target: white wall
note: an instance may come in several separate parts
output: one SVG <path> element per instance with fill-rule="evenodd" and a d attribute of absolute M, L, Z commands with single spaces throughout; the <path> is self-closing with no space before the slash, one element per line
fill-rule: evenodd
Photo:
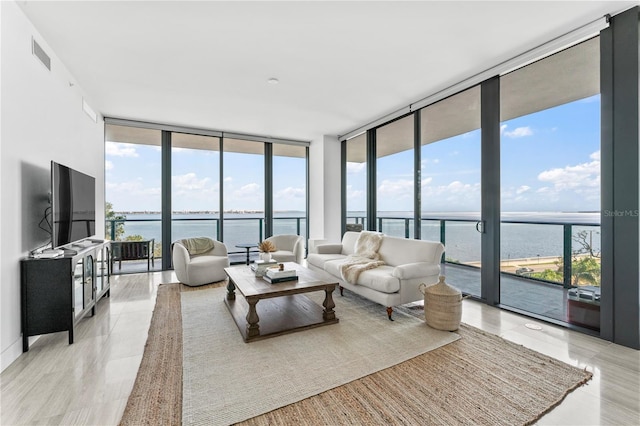
<path fill-rule="evenodd" d="M 1 31 L 0 88 L 0 207 L 0 347 L 1 353 L 0 366 L 2 371 L 22 353 L 20 311 L 20 283 L 19 260 L 30 251 L 50 240 L 48 234 L 37 227 L 48 204 L 48 193 L 50 185 L 50 162 L 53 160 L 95 177 L 96 181 L 97 224 L 96 231 L 98 236 L 104 236 L 104 124 L 100 116 L 96 124 L 82 110 L 83 97 L 90 106 L 92 101 L 86 97 L 77 83 L 20 9 L 13 1 L 1 1 L 0 6 Z M 50 72 L 31 52 L 32 36 L 51 58 Z"/>
<path fill-rule="evenodd" d="M 310 196 L 309 205 L 309 240 L 325 240 L 329 242 L 339 242 L 341 237 L 341 146 L 337 137 L 325 135 L 314 139 L 310 144 L 309 155 L 310 159 L 309 172 L 309 190 Z"/>

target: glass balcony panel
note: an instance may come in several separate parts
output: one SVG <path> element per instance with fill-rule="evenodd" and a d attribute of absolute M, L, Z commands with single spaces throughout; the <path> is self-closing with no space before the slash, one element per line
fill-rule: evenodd
<path fill-rule="evenodd" d="M 568 301 L 567 318 L 568 322 L 596 330 L 600 330 L 601 268 L 601 235 L 599 226 L 576 226 L 572 227 L 571 289 L 568 290 Z"/>
<path fill-rule="evenodd" d="M 379 231 L 386 235 L 404 238 L 414 238 L 414 232 L 413 219 L 405 218 L 388 217 L 378 216 L 379 227 L 378 225 Z"/>
<path fill-rule="evenodd" d="M 446 221 L 445 228 L 445 245 L 446 249 L 445 254 L 445 260 L 448 262 L 476 267 L 481 267 L 480 244 L 481 235 L 476 229 L 475 222 L 457 221 Z"/>
<path fill-rule="evenodd" d="M 434 241 L 441 241 L 440 234 L 440 220 L 429 220 L 421 219 L 421 235 L 423 240 Z"/>
<path fill-rule="evenodd" d="M 161 217 L 161 131 L 157 130 L 107 124 L 105 128 L 105 200 L 106 238 L 114 241 L 133 240 L 147 240 L 154 239 L 156 249 L 153 270 L 162 270 L 161 245 L 162 235 L 160 223 Z M 115 263 L 112 272 L 116 274 L 127 272 L 147 272 L 147 260 L 130 260 Z"/>

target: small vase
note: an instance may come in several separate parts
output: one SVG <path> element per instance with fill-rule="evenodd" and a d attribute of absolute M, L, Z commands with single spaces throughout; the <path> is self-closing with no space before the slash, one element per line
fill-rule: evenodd
<path fill-rule="evenodd" d="M 261 261 L 262 260 L 267 262 L 271 260 L 272 256 L 270 252 L 264 252 L 260 254 Z"/>

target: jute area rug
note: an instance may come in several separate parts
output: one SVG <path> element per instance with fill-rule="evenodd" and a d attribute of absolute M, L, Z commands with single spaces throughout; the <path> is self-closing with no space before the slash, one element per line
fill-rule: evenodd
<path fill-rule="evenodd" d="M 183 425 L 225 425 L 239 422 L 315 395 L 397 364 L 457 340 L 458 334 L 433 329 L 414 316 L 398 312 L 393 323 L 389 321 L 383 307 L 351 293 L 334 297 L 336 316 L 340 319 L 338 323 L 244 344 L 238 329 L 224 302 L 227 290 L 223 287 L 182 294 L 183 346 Z M 320 306 L 324 299 L 324 291 L 304 294 Z M 260 302 L 257 306 L 258 314 L 262 316 Z M 245 303 L 242 298 L 235 303 Z"/>
<path fill-rule="evenodd" d="M 321 425 L 350 424 L 358 425 L 393 424 L 437 424 L 527 425 L 535 422 L 563 400 L 566 395 L 589 380 L 592 374 L 463 324 L 458 331 L 459 340 L 380 371 L 297 402 L 244 421 L 243 425 Z M 125 425 L 182 425 L 182 320 L 180 291 L 202 291 L 177 284 L 160 285 L 157 301 L 141 366 L 121 422 Z M 225 285 L 221 283 L 207 288 Z"/>

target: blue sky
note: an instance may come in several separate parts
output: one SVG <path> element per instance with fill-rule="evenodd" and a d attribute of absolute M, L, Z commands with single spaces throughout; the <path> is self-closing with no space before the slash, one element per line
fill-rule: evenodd
<path fill-rule="evenodd" d="M 598 95 L 504 122 L 501 127 L 501 206 L 503 211 L 600 211 L 600 101 Z M 478 130 L 423 146 L 421 154 L 422 198 L 422 211 L 480 211 L 480 131 Z M 377 160 L 378 211 L 413 211 L 413 154 L 408 151 Z M 366 171 L 363 164 L 349 163 L 348 168 L 348 209 L 352 211 L 364 210 L 366 204 L 365 193 Z"/>
<path fill-rule="evenodd" d="M 501 202 L 503 211 L 600 211 L 600 99 L 598 95 L 504 122 L 501 128 Z M 422 146 L 422 211 L 480 211 L 480 130 Z M 154 146 L 125 144 L 106 142 L 106 200 L 112 202 L 116 211 L 160 211 L 160 147 Z M 219 152 L 187 149 L 174 149 L 172 157 L 173 210 L 219 210 Z M 262 155 L 227 153 L 224 159 L 225 210 L 262 210 L 264 203 L 264 165 Z M 411 150 L 378 159 L 378 211 L 413 211 L 413 156 Z M 305 210 L 305 166 L 302 158 L 275 157 L 274 162 L 274 210 Z M 364 164 L 348 163 L 348 210 L 364 210 L 366 203 L 365 189 L 366 173 Z"/>
<path fill-rule="evenodd" d="M 106 142 L 106 200 L 112 203 L 115 211 L 160 211 L 161 206 L 160 155 L 160 148 L 155 146 L 116 143 Z M 174 211 L 218 211 L 220 187 L 219 168 L 219 151 L 210 151 L 174 148 L 172 154 L 172 207 Z M 224 158 L 225 170 L 223 181 L 225 198 L 225 210 L 264 210 L 264 157 L 256 154 L 226 153 Z M 279 210 L 305 210 L 305 162 L 302 158 L 274 157 L 274 164 L 274 209 Z"/>

